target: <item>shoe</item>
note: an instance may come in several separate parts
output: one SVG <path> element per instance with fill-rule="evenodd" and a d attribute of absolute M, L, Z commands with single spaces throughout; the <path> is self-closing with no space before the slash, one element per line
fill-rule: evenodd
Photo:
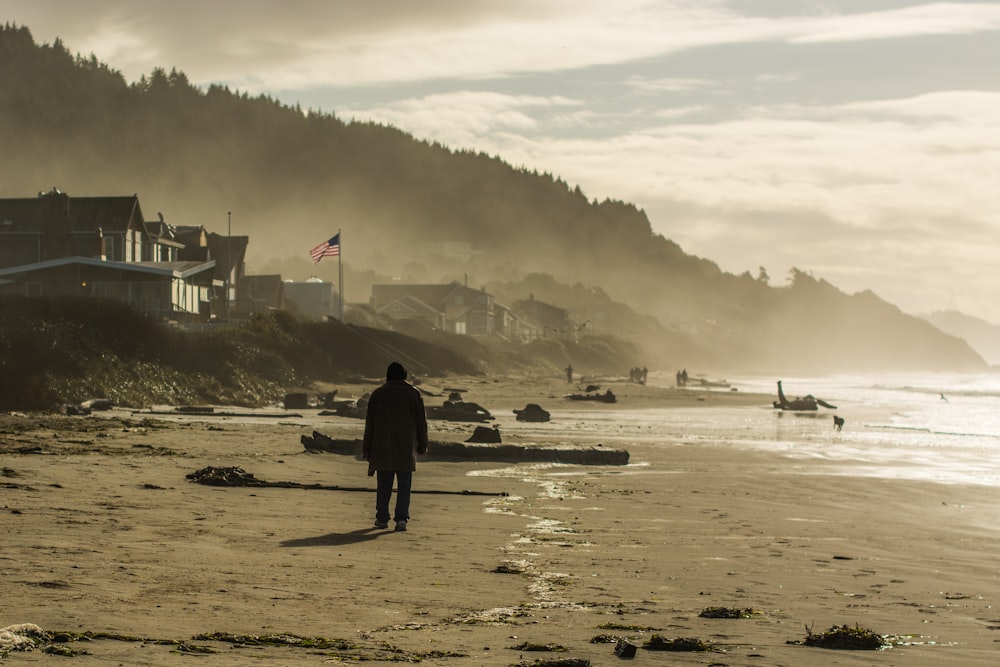
<path fill-rule="evenodd" d="M 384 529 L 388 528 L 388 522 L 386 521 L 381 521 L 377 520 L 373 523 L 375 528 Z"/>
<path fill-rule="evenodd" d="M 403 532 L 407 530 L 407 520 L 396 521 L 395 528 L 395 532 Z"/>

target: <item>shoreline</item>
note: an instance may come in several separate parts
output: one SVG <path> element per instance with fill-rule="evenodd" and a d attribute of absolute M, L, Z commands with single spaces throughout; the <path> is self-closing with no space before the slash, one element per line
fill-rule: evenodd
<path fill-rule="evenodd" d="M 616 661 L 613 644 L 590 643 L 601 634 L 627 637 L 640 645 L 654 635 L 699 638 L 725 653 L 656 653 L 640 648 L 636 660 L 689 664 L 958 665 L 988 665 L 1000 635 L 995 517 L 1000 509 L 1000 490 L 979 487 L 852 477 L 822 470 L 834 464 L 811 460 L 808 474 L 782 453 L 724 447 L 712 443 L 638 440 L 627 445 L 633 460 L 628 467 L 420 460 L 414 489 L 453 492 L 415 494 L 409 532 L 397 534 L 371 528 L 373 487 L 361 462 L 339 454 L 307 454 L 298 440 L 307 427 L 299 423 L 85 417 L 0 417 L 0 448 L 7 536 L 2 557 L 6 604 L 0 627 L 32 622 L 47 630 L 88 631 L 183 641 L 218 651 L 198 655 L 204 665 L 241 665 L 257 657 L 295 665 L 417 656 L 426 665 L 504 665 L 573 656 L 600 665 Z M 817 632 L 841 624 L 865 626 L 905 644 L 883 652 L 829 650 L 785 643 L 804 639 L 807 625 Z M 171 647 L 147 642 L 100 640 L 69 645 L 93 653 L 77 657 L 74 664 L 169 664 Z M 262 480 L 359 487 L 371 485 L 372 491 L 208 487 L 189 482 L 184 475 L 209 465 L 240 466 Z M 558 382 L 470 386 L 467 399 L 495 408 L 555 392 Z M 340 648 L 238 645 L 193 637 L 219 632 L 240 635 L 291 634 L 344 640 Z M 701 610 L 718 606 L 758 610 L 751 619 L 700 619 Z M 684 395 L 675 399 L 680 414 L 735 399 Z M 324 422 L 333 437 L 355 437 L 364 424 L 343 419 Z M 577 439 L 565 423 L 546 433 L 530 433 L 543 444 Z M 53 659 L 37 652 L 9 654 L 10 664 L 34 664 Z M 664 407 L 665 400 L 630 392 L 630 398 Z M 550 642 L 567 648 L 565 652 L 528 651 Z M 499 496 L 455 495 L 461 489 Z M 452 436 L 451 424 L 432 431 Z"/>

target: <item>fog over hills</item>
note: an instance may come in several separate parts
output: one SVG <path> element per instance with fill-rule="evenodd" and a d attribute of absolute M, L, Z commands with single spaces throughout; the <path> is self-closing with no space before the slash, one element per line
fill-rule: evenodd
<path fill-rule="evenodd" d="M 878 298 L 877 290 L 848 295 L 802 268 L 783 276 L 727 274 L 709 259 L 688 255 L 674 242 L 653 232 L 646 214 L 628 201 L 596 201 L 558 176 L 519 169 L 496 157 L 424 142 L 388 126 L 351 122 L 214 86 L 204 90 L 192 86 L 182 72 L 157 70 L 131 85 L 111 65 L 75 55 L 64 44 L 36 45 L 28 27 L 0 28 L 0 140 L 5 158 L 0 164 L 0 197 L 28 197 L 54 186 L 74 196 L 138 194 L 147 220 L 161 212 L 169 224 L 203 226 L 223 234 L 231 210 L 233 234 L 249 235 L 248 270 L 301 280 L 314 275 L 336 282 L 336 261 L 312 265 L 308 249 L 341 229 L 347 301 L 367 302 L 371 284 L 396 280 L 425 283 L 456 280 L 492 291 L 504 304 L 531 296 L 566 308 L 594 334 L 621 338 L 640 349 L 636 363 L 667 370 L 683 367 L 715 373 L 755 372 L 781 374 L 899 370 L 981 370 L 986 363 L 966 342 Z"/>
<path fill-rule="evenodd" d="M 995 366 L 1000 365 L 1000 326 L 956 311 L 938 311 L 922 316 L 939 330 L 964 339 L 990 364 Z"/>

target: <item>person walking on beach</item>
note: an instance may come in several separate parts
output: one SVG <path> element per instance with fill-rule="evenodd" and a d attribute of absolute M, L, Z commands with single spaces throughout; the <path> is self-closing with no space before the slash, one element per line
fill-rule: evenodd
<path fill-rule="evenodd" d="M 369 462 L 368 475 L 377 477 L 376 510 L 375 528 L 387 528 L 390 518 L 389 508 L 394 479 L 397 487 L 396 504 L 392 516 L 396 531 L 403 531 L 407 529 L 413 472 L 416 468 L 416 454 L 426 454 L 428 447 L 428 428 L 423 400 L 418 390 L 406 381 L 407 372 L 399 362 L 392 362 L 387 369 L 385 384 L 374 390 L 368 400 L 363 445 L 363 458 Z"/>

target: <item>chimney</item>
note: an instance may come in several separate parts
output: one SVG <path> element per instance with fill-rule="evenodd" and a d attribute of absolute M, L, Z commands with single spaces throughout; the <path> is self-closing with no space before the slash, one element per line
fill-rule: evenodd
<path fill-rule="evenodd" d="M 70 256 L 72 252 L 72 247 L 69 236 L 70 228 L 70 200 L 68 195 L 54 187 L 49 192 L 39 192 L 39 221 L 42 234 L 42 256 L 40 261 Z"/>

